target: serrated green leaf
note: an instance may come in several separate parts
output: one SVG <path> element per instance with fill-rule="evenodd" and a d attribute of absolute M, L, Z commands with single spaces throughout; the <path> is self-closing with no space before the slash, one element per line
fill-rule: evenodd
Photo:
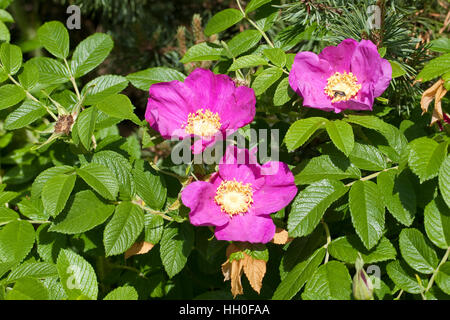
<path fill-rule="evenodd" d="M 8 263 L 19 264 L 27 255 L 33 247 L 35 240 L 35 232 L 33 226 L 29 222 L 23 221 L 12 221 L 0 230 L 0 263 Z"/>
<path fill-rule="evenodd" d="M 249 55 L 242 56 L 236 59 L 232 64 L 229 69 L 229 71 L 235 71 L 239 69 L 248 68 L 254 67 L 262 65 L 266 65 L 269 63 L 262 57 L 257 55 L 251 54 Z"/>
<path fill-rule="evenodd" d="M 328 121 L 325 127 L 328 134 L 335 146 L 347 156 L 351 154 L 355 144 L 353 130 L 351 126 L 347 123 L 341 120 L 336 120 L 332 121 Z"/>
<path fill-rule="evenodd" d="M 428 62 L 420 73 L 416 77 L 416 79 L 420 80 L 425 82 L 437 77 L 445 73 L 450 72 L 450 52 L 443 55 L 432 60 Z"/>
<path fill-rule="evenodd" d="M 116 208 L 115 212 L 112 218 L 105 227 L 103 240 L 106 256 L 117 255 L 123 253 L 133 245 L 137 238 L 144 228 L 144 215 L 142 209 L 136 205 L 135 205 L 130 202 L 121 202 Z"/>
<path fill-rule="evenodd" d="M 300 237 L 310 234 L 317 226 L 328 207 L 346 193 L 348 189 L 339 181 L 325 179 L 310 185 L 303 190 L 299 192 L 292 205 L 288 220 L 288 231 L 290 236 L 295 237 Z"/>
<path fill-rule="evenodd" d="M 164 206 L 166 199 L 167 194 L 167 190 L 164 178 L 151 169 L 147 169 L 146 171 L 142 171 L 134 168 L 133 173 L 133 177 L 136 187 L 136 191 L 140 198 L 150 207 L 155 210 L 160 210 Z"/>
<path fill-rule="evenodd" d="M 240 33 L 239 33 L 230 40 L 227 45 L 234 58 L 246 52 L 255 46 L 259 43 L 262 37 L 261 33 L 256 30 L 246 30 Z"/>
<path fill-rule="evenodd" d="M 57 232 L 67 234 L 72 234 L 81 233 L 90 230 L 106 221 L 106 219 L 114 212 L 114 205 L 109 205 L 102 202 L 91 190 L 87 190 L 83 191 L 80 191 L 70 198 L 69 202 L 64 211 L 59 215 L 50 228 L 49 231 Z"/>
<path fill-rule="evenodd" d="M 436 275 L 436 282 L 439 287 L 443 291 L 448 295 L 450 295 L 450 262 L 448 261 L 441 266 L 440 267 L 438 272 Z"/>
<path fill-rule="evenodd" d="M 274 300 L 287 300 L 291 299 L 301 290 L 305 283 L 309 280 L 316 270 L 322 261 L 325 255 L 326 249 L 322 248 L 318 248 L 307 260 L 301 262 L 294 267 L 286 276 L 277 288 L 272 298 Z"/>
<path fill-rule="evenodd" d="M 220 60 L 222 57 L 223 48 L 216 44 L 207 42 L 203 42 L 190 47 L 187 51 L 183 57 L 180 61 L 181 63 L 185 64 L 190 62 L 201 61 Z"/>
<path fill-rule="evenodd" d="M 194 232 L 191 226 L 185 223 L 183 224 L 175 225 L 173 224 L 165 228 L 163 234 L 160 244 L 160 255 L 164 268 L 169 276 L 171 278 L 180 272 L 184 267 L 187 261 L 189 255 L 193 247 L 194 241 Z"/>
<path fill-rule="evenodd" d="M 293 123 L 286 134 L 284 141 L 287 147 L 290 152 L 298 148 L 304 144 L 317 130 L 324 127 L 328 121 L 327 119 L 319 117 L 312 117 L 304 119 L 298 120 Z"/>
<path fill-rule="evenodd" d="M 53 167 L 43 171 L 37 176 L 32 185 L 31 194 L 31 198 L 34 200 L 39 199 L 41 196 L 42 190 L 47 181 L 53 177 L 59 175 L 63 174 L 67 174 L 74 171 L 74 167 L 63 165 L 65 166 L 59 166 Z"/>
<path fill-rule="evenodd" d="M 356 166 L 361 169 L 371 171 L 379 171 L 383 170 L 387 168 L 387 163 L 385 158 L 379 150 L 373 146 L 365 144 L 358 143 L 356 142 L 354 146 L 353 150 L 349 156 L 350 161 Z"/>
<path fill-rule="evenodd" d="M 115 200 L 117 196 L 119 191 L 119 187 L 118 183 L 116 179 L 108 168 L 102 165 L 95 163 L 91 163 L 80 167 L 82 168 L 77 169 L 77 174 L 98 193 L 105 198 L 111 200 Z"/>
<path fill-rule="evenodd" d="M 450 155 L 448 155 L 441 165 L 439 172 L 439 179 L 438 177 L 439 184 L 439 188 L 442 194 L 444 200 L 449 208 L 450 208 Z"/>
<path fill-rule="evenodd" d="M 388 60 L 391 66 L 392 70 L 392 77 L 393 79 L 397 78 L 406 74 L 406 72 L 400 63 L 396 61 L 390 60 Z"/>
<path fill-rule="evenodd" d="M 23 87 L 29 91 L 35 87 L 39 80 L 39 71 L 36 65 L 29 63 L 25 63 L 23 71 L 18 76 L 20 82 Z"/>
<path fill-rule="evenodd" d="M 20 47 L 5 42 L 1 45 L 0 50 L 0 60 L 4 71 L 8 74 L 13 75 L 18 72 L 22 65 L 22 52 Z"/>
<path fill-rule="evenodd" d="M 70 299 L 78 299 L 81 295 L 93 300 L 97 299 L 98 289 L 97 277 L 93 268 L 84 258 L 69 250 L 63 249 L 60 253 L 57 260 L 57 268 L 61 281 L 62 286 Z"/>
<path fill-rule="evenodd" d="M 401 289 L 409 293 L 414 294 L 419 294 L 422 290 L 419 285 L 415 277 L 414 272 L 407 264 L 402 261 L 397 260 L 389 263 L 386 267 L 387 272 L 390 278 L 395 284 L 397 286 Z"/>
<path fill-rule="evenodd" d="M 141 125 L 141 122 L 134 112 L 134 107 L 128 97 L 122 94 L 113 95 L 108 97 L 95 105 L 96 108 L 108 115 L 112 117 L 122 119 L 122 120 L 127 119 L 132 121 L 138 125 Z"/>
<path fill-rule="evenodd" d="M 14 19 L 9 12 L 3 9 L 0 9 L 0 21 L 5 22 L 14 22 Z"/>
<path fill-rule="evenodd" d="M 46 182 L 42 190 L 42 200 L 45 209 L 47 213 L 54 217 L 56 217 L 64 208 L 67 202 L 75 184 L 76 179 L 76 175 L 72 174 L 68 175 L 62 174 L 53 177 Z"/>
<path fill-rule="evenodd" d="M 446 205 L 441 196 L 438 196 L 425 207 L 424 214 L 424 223 L 426 232 L 429 239 L 438 247 L 442 249 L 446 249 L 450 247 L 450 208 Z"/>
<path fill-rule="evenodd" d="M 245 13 L 249 13 L 253 11 L 266 4 L 271 2 L 271 0 L 251 0 L 247 5 L 245 9 Z"/>
<path fill-rule="evenodd" d="M 338 156 L 323 155 L 321 156 L 312 158 L 304 161 L 292 171 L 295 175 L 295 180 L 296 184 L 308 184 L 325 179 L 341 180 L 351 178 L 358 179 L 362 176 L 360 170 L 350 163 L 346 158 Z"/>
<path fill-rule="evenodd" d="M 433 249 L 431 245 L 428 244 L 425 238 L 419 230 L 412 228 L 409 229 L 403 229 L 400 234 L 399 243 L 402 256 L 408 264 L 410 266 L 419 272 L 426 274 L 430 274 L 434 272 L 438 264 L 438 259 L 436 253 Z"/>
<path fill-rule="evenodd" d="M 186 77 L 184 74 L 174 69 L 169 68 L 165 67 L 154 67 L 156 68 L 151 68 L 134 73 L 128 75 L 127 78 L 135 87 L 145 91 L 148 91 L 151 85 L 155 83 L 164 82 L 169 82 L 174 80 L 183 81 Z"/>
<path fill-rule="evenodd" d="M 410 226 L 414 220 L 414 217 L 416 213 L 416 198 L 415 191 L 410 180 L 407 175 L 403 172 L 399 174 L 394 170 L 388 170 L 390 171 L 382 172 L 377 178 L 377 183 L 380 189 L 385 205 L 394 218 L 405 226 Z"/>
<path fill-rule="evenodd" d="M 379 188 L 373 181 L 357 181 L 352 186 L 349 193 L 349 206 L 353 225 L 358 235 L 364 244 L 365 247 L 369 250 L 375 246 L 383 235 L 385 220 L 385 212 Z"/>
<path fill-rule="evenodd" d="M 294 93 L 289 84 L 289 78 L 287 77 L 283 79 L 282 79 L 278 85 L 275 91 L 273 99 L 274 106 L 281 106 L 290 101 L 291 99 L 294 95 Z"/>
<path fill-rule="evenodd" d="M 41 259 L 47 262 L 52 263 L 56 263 L 57 258 L 59 254 L 60 250 L 66 247 L 67 237 L 66 235 L 54 232 L 49 232 L 48 230 L 51 224 L 43 224 L 37 229 L 36 233 L 37 251 Z"/>
<path fill-rule="evenodd" d="M 48 51 L 53 55 L 59 58 L 64 59 L 68 57 L 69 51 L 69 34 L 66 28 L 61 22 L 57 21 L 52 21 L 44 24 L 37 30 L 37 34 L 40 42 L 44 48 Z"/>
<path fill-rule="evenodd" d="M 48 300 L 48 291 L 46 287 L 42 283 L 42 282 L 37 279 L 28 278 L 24 278 L 17 281 L 11 291 L 9 291 L 6 297 L 6 300 Z"/>
<path fill-rule="evenodd" d="M 360 253 L 364 263 L 373 263 L 395 259 L 396 255 L 396 250 L 387 238 L 383 237 L 377 245 L 370 250 L 366 249 L 357 235 L 342 236 L 334 240 L 329 244 L 328 248 L 330 255 L 339 260 L 348 263 L 354 264 L 358 257 Z"/>
<path fill-rule="evenodd" d="M 282 69 L 281 69 L 277 67 L 272 67 L 267 69 L 266 69 L 259 74 L 254 80 L 251 87 L 253 88 L 256 96 L 258 96 L 262 94 L 276 82 L 281 77 L 283 73 Z"/>
<path fill-rule="evenodd" d="M 428 49 L 435 52 L 450 53 L 450 39 L 446 38 L 442 37 L 444 38 L 441 38 L 430 41 L 431 47 Z"/>
<path fill-rule="evenodd" d="M 227 29 L 242 20 L 244 16 L 239 10 L 230 8 L 231 9 L 226 9 L 219 12 L 214 15 L 208 22 L 204 30 L 205 35 L 208 36 L 221 32 Z"/>
<path fill-rule="evenodd" d="M 103 62 L 108 56 L 112 49 L 114 45 L 112 38 L 108 35 L 101 33 L 95 33 L 79 43 L 74 52 L 71 63 L 71 71 L 73 75 L 77 78 L 82 76 L 86 74 L 95 68 Z"/>
<path fill-rule="evenodd" d="M 284 67 L 286 63 L 286 55 L 284 51 L 282 49 L 278 48 L 268 48 L 270 49 L 265 49 L 263 50 L 263 54 L 275 65 L 279 67 Z"/>
<path fill-rule="evenodd" d="M 92 137 L 94 133 L 97 119 L 98 112 L 96 108 L 91 107 L 83 110 L 79 115 L 76 121 L 77 131 L 78 136 L 82 144 L 86 149 L 90 151 L 92 142 Z"/>
<path fill-rule="evenodd" d="M 86 84 L 81 91 L 81 95 L 86 97 L 84 101 L 85 105 L 90 105 L 95 104 L 100 102 L 109 96 L 117 94 L 124 90 L 128 85 L 128 81 L 125 77 L 114 75 L 105 75 L 98 77 Z"/>
<path fill-rule="evenodd" d="M 160 240 L 163 234 L 164 220 L 160 215 L 152 214 L 146 214 L 144 224 L 145 224 L 144 228 L 145 234 L 145 241 L 156 245 Z"/>
<path fill-rule="evenodd" d="M 409 144 L 410 148 L 410 152 L 408 161 L 411 169 L 420 179 L 421 184 L 422 183 L 437 176 L 441 165 L 446 156 L 448 143 L 444 142 L 440 144 L 429 138 L 423 137 L 414 140 Z"/>
<path fill-rule="evenodd" d="M 119 287 L 110 292 L 104 299 L 105 300 L 138 300 L 138 293 L 133 287 L 127 286 L 123 287 Z"/>
<path fill-rule="evenodd" d="M 0 207 L 0 225 L 3 225 L 13 221 L 19 220 L 19 216 L 17 212 L 13 210 L 6 207 Z"/>
<path fill-rule="evenodd" d="M 9 42 L 10 40 L 10 33 L 8 28 L 1 20 L 0 22 L 0 40 L 2 41 Z"/>
<path fill-rule="evenodd" d="M 303 300 L 350 300 L 352 293 L 352 280 L 348 271 L 344 264 L 336 261 L 331 261 L 326 264 L 319 267 L 312 277 L 308 282 L 302 295 Z"/>
<path fill-rule="evenodd" d="M 15 281 L 19 279 L 26 278 L 32 278 L 41 279 L 51 277 L 58 277 L 58 273 L 56 267 L 53 263 L 43 262 L 26 262 L 13 269 L 6 279 L 6 281 L 10 282 Z"/>
<path fill-rule="evenodd" d="M 66 67 L 60 62 L 54 59 L 49 58 L 45 57 L 37 57 L 29 60 L 26 64 L 33 64 L 37 69 L 39 73 L 39 84 L 44 85 L 50 85 L 61 84 L 69 81 L 70 77 L 69 73 Z"/>
<path fill-rule="evenodd" d="M 7 84 L 1 87 L 0 88 L 0 110 L 8 108 L 19 103 L 24 99 L 25 99 L 26 95 L 23 89 L 15 85 L 11 84 Z"/>

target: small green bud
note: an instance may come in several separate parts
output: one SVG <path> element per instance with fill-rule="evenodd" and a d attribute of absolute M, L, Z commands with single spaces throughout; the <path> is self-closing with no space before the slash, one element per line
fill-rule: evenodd
<path fill-rule="evenodd" d="M 364 262 L 360 254 L 355 263 L 356 273 L 353 278 L 353 294 L 356 300 L 373 300 L 373 285 L 371 280 L 365 271 L 363 267 L 364 266 Z"/>

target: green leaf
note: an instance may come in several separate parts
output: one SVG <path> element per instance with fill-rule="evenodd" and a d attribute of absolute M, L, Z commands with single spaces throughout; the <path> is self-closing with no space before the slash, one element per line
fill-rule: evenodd
<path fill-rule="evenodd" d="M 80 141 L 86 150 L 91 150 L 92 139 L 95 129 L 98 113 L 97 108 L 91 107 L 83 110 L 78 117 L 76 121 L 76 131 Z"/>
<path fill-rule="evenodd" d="M 104 299 L 105 300 L 138 300 L 138 294 L 136 290 L 132 287 L 128 286 L 123 286 L 125 287 L 119 287 L 110 292 Z"/>
<path fill-rule="evenodd" d="M 269 63 L 262 57 L 257 55 L 252 54 L 248 55 L 242 56 L 238 58 L 233 62 L 228 71 L 235 71 L 239 69 L 248 68 L 254 67 L 262 65 L 266 65 Z"/>
<path fill-rule="evenodd" d="M 6 280 L 9 281 L 15 281 L 19 279 L 26 278 L 32 278 L 41 279 L 51 277 L 58 277 L 58 273 L 56 267 L 53 263 L 43 262 L 26 262 L 17 267 L 11 271 Z"/>
<path fill-rule="evenodd" d="M 0 230 L 0 262 L 10 262 L 14 264 L 19 264 L 28 254 L 34 245 L 35 239 L 35 232 L 33 226 L 29 223 L 25 221 L 15 221 L 9 223 Z"/>
<path fill-rule="evenodd" d="M 346 193 L 348 189 L 339 181 L 325 179 L 310 185 L 300 192 L 294 200 L 288 220 L 288 227 L 289 235 L 293 237 L 300 237 L 310 234 L 317 226 L 328 207 Z"/>
<path fill-rule="evenodd" d="M 48 291 L 46 287 L 42 283 L 42 282 L 37 279 L 28 278 L 24 278 L 17 281 L 11 291 L 9 291 L 6 297 L 6 300 L 48 300 Z"/>
<path fill-rule="evenodd" d="M 410 148 L 410 152 L 408 161 L 412 171 L 420 178 L 420 182 L 422 183 L 437 176 L 441 165 L 446 156 L 447 150 L 447 144 L 446 142 L 439 144 L 435 141 L 427 137 L 423 137 L 414 140 L 409 144 Z"/>
<path fill-rule="evenodd" d="M 106 256 L 118 255 L 124 252 L 132 246 L 144 228 L 144 215 L 142 209 L 136 205 L 135 205 L 130 202 L 121 202 L 116 208 L 115 212 L 112 218 L 105 227 L 103 242 L 104 243 Z"/>
<path fill-rule="evenodd" d="M 377 183 L 382 193 L 384 203 L 388 210 L 396 220 L 406 226 L 410 226 L 414 220 L 414 217 L 416 213 L 416 195 L 411 181 L 403 172 L 399 174 L 394 170 L 390 170 L 382 173 L 377 178 Z"/>
<path fill-rule="evenodd" d="M 258 96 L 264 93 L 265 92 L 281 77 L 283 73 L 282 69 L 281 69 L 277 67 L 273 67 L 266 69 L 259 74 L 254 80 L 252 84 L 252 88 L 253 88 L 256 96 Z"/>
<path fill-rule="evenodd" d="M 50 224 L 43 224 L 37 229 L 36 233 L 37 251 L 41 259 L 47 262 L 56 263 L 57 258 L 61 249 L 66 248 L 67 236 L 59 233 L 53 232 L 48 231 Z"/>
<path fill-rule="evenodd" d="M 396 255 L 396 250 L 387 238 L 383 237 L 377 245 L 370 250 L 367 250 L 357 235 L 342 236 L 334 240 L 329 244 L 328 248 L 330 255 L 339 260 L 348 263 L 354 264 L 358 257 L 360 253 L 364 263 L 373 263 L 395 259 Z"/>
<path fill-rule="evenodd" d="M 349 195 L 349 206 L 353 225 L 358 235 L 364 244 L 365 247 L 370 250 L 372 248 L 376 245 L 382 236 L 384 231 L 385 217 L 384 219 L 385 211 L 379 188 L 373 181 L 363 181 L 359 180 L 352 185 Z"/>
<path fill-rule="evenodd" d="M 352 151 L 349 157 L 350 161 L 356 166 L 361 169 L 371 171 L 379 171 L 383 170 L 387 168 L 387 163 L 385 158 L 379 150 L 373 146 L 365 144 L 358 143 L 356 142 Z"/>
<path fill-rule="evenodd" d="M 74 187 L 76 179 L 76 175 L 72 174 L 68 175 L 62 174 L 53 177 L 47 181 L 43 188 L 42 193 L 42 199 L 46 212 L 52 216 L 52 217 L 56 217 L 64 208 Z"/>
<path fill-rule="evenodd" d="M 32 185 L 31 194 L 31 198 L 33 199 L 37 199 L 41 197 L 42 190 L 47 181 L 53 177 L 62 174 L 67 174 L 74 171 L 74 168 L 70 166 L 64 166 L 59 166 L 53 167 L 43 171 L 37 176 Z"/>
<path fill-rule="evenodd" d="M 403 229 L 400 234 L 399 243 L 402 256 L 409 265 L 417 271 L 425 274 L 429 274 L 433 273 L 436 268 L 438 264 L 438 259 L 436 253 L 420 231 L 411 227 L 410 229 Z"/>
<path fill-rule="evenodd" d="M 247 5 L 245 9 L 245 12 L 246 14 L 251 12 L 266 4 L 271 2 L 271 0 L 251 0 Z"/>
<path fill-rule="evenodd" d="M 438 247 L 442 249 L 446 249 L 450 247 L 450 209 L 445 203 L 442 197 L 438 196 L 425 207 L 424 214 L 424 223 L 426 232 L 429 239 Z"/>
<path fill-rule="evenodd" d="M 353 130 L 351 126 L 347 123 L 341 120 L 336 120 L 332 121 L 328 121 L 325 127 L 328 134 L 335 146 L 347 156 L 351 154 L 355 144 Z"/>
<path fill-rule="evenodd" d="M 132 121 L 140 126 L 141 122 L 134 112 L 134 107 L 128 97 L 122 94 L 113 95 L 108 97 L 95 105 L 96 108 L 110 116 L 116 118 L 123 119 L 121 120 L 127 119 Z"/>
<path fill-rule="evenodd" d="M 135 87 L 145 91 L 148 91 L 151 85 L 156 83 L 163 82 L 169 82 L 174 80 L 183 81 L 186 76 L 182 73 L 174 69 L 169 68 L 165 67 L 154 67 L 156 68 L 151 68 L 134 73 L 128 75 L 127 78 Z"/>
<path fill-rule="evenodd" d="M 145 223 L 144 229 L 145 233 L 145 241 L 156 245 L 160 240 L 163 234 L 164 220 L 160 215 L 152 214 L 146 214 L 144 223 Z"/>
<path fill-rule="evenodd" d="M 436 276 L 436 282 L 439 287 L 443 291 L 448 295 L 450 295 L 450 262 L 448 261 L 447 261 L 440 267 L 438 272 Z"/>
<path fill-rule="evenodd" d="M 208 22 L 204 30 L 205 35 L 209 37 L 214 34 L 221 32 L 227 29 L 242 20 L 244 16 L 239 10 L 230 8 L 231 9 L 226 9 L 219 12 L 214 15 Z"/>
<path fill-rule="evenodd" d="M 288 77 L 287 77 L 283 79 L 282 79 L 278 85 L 275 91 L 273 99 L 274 106 L 281 106 L 290 101 L 291 99 L 294 95 L 294 93 L 290 86 Z"/>
<path fill-rule="evenodd" d="M 77 46 L 74 52 L 73 57 L 71 63 L 71 71 L 73 75 L 77 78 L 82 76 L 86 74 L 95 68 L 103 62 L 108 56 L 112 49 L 114 45 L 113 41 L 110 36 L 102 33 L 95 33 L 84 40 Z"/>
<path fill-rule="evenodd" d="M 59 58 L 64 59 L 68 57 L 69 51 L 69 34 L 66 28 L 61 22 L 57 21 L 52 21 L 46 23 L 40 27 L 37 31 L 38 36 L 41 43 L 43 47 L 53 55 Z"/>
<path fill-rule="evenodd" d="M 325 155 L 312 158 L 304 161 L 292 171 L 295 175 L 295 180 L 296 184 L 308 184 L 325 179 L 341 180 L 350 178 L 357 179 L 361 178 L 361 171 L 352 164 L 344 157 Z"/>
<path fill-rule="evenodd" d="M 424 68 L 416 77 L 419 81 L 425 82 L 444 74 L 445 73 L 450 72 L 450 52 L 443 55 L 432 60 L 428 62 Z"/>
<path fill-rule="evenodd" d="M 311 117 L 304 119 L 298 120 L 293 123 L 286 134 L 284 141 L 287 147 L 290 152 L 300 147 L 319 129 L 324 127 L 328 121 L 327 119 L 320 117 Z"/>
<path fill-rule="evenodd" d="M 439 188 L 442 194 L 443 198 L 449 208 L 450 206 L 450 155 L 446 157 L 446 158 L 443 162 L 440 168 L 439 173 Z"/>
<path fill-rule="evenodd" d="M 49 231 L 57 232 L 67 234 L 72 234 L 81 233 L 90 230 L 106 221 L 106 219 L 114 212 L 114 205 L 108 205 L 104 203 L 90 190 L 85 190 L 79 192 L 72 196 L 66 208 L 58 217 L 50 228 Z"/>
<path fill-rule="evenodd" d="M 26 64 L 31 64 L 35 66 L 39 73 L 39 84 L 44 85 L 50 85 L 61 84 L 69 81 L 70 77 L 69 73 L 66 67 L 60 62 L 54 59 L 49 58 L 45 57 L 37 57 L 29 60 Z"/>
<path fill-rule="evenodd" d="M 0 207 L 0 225 L 6 224 L 13 221 L 19 220 L 19 216 L 17 212 L 4 206 Z"/>
<path fill-rule="evenodd" d="M 5 22 L 14 22 L 14 20 L 10 13 L 7 11 L 3 9 L 0 9 L 0 21 Z"/>
<path fill-rule="evenodd" d="M 391 66 L 392 70 L 392 77 L 393 79 L 397 78 L 406 74 L 406 72 L 400 63 L 396 61 L 390 60 L 388 60 Z"/>
<path fill-rule="evenodd" d="M 35 201 L 33 201 L 29 198 L 22 198 L 22 199 L 17 205 L 19 208 L 21 214 L 32 220 L 42 221 L 46 221 L 51 216 L 46 212 L 45 212 L 43 204 L 41 199 L 39 199 Z"/>
<path fill-rule="evenodd" d="M 322 261 L 325 255 L 326 249 L 322 248 L 318 248 L 307 260 L 301 262 L 294 267 L 286 276 L 277 288 L 272 298 L 274 300 L 290 300 L 301 290 L 305 283 L 309 280 L 316 270 Z"/>
<path fill-rule="evenodd" d="M 180 61 L 181 63 L 186 64 L 190 62 L 216 60 L 220 60 L 222 57 L 223 48 L 216 44 L 207 42 L 203 42 L 193 46 L 189 48 L 183 57 Z"/>
<path fill-rule="evenodd" d="M 153 209 L 158 210 L 162 209 L 165 203 L 167 194 L 167 189 L 163 177 L 158 174 L 152 169 L 147 169 L 145 172 L 134 168 L 133 173 L 133 178 L 136 185 L 136 191 L 139 196 L 145 203 L 147 205 Z"/>
<path fill-rule="evenodd" d="M 98 286 L 96 273 L 93 268 L 84 258 L 69 250 L 63 249 L 60 253 L 57 260 L 57 268 L 61 281 L 62 286 L 70 299 L 77 299 L 83 296 L 87 297 L 93 300 L 96 300 L 98 295 Z"/>
<path fill-rule="evenodd" d="M 82 90 L 81 95 L 86 97 L 84 101 L 85 105 L 90 105 L 98 103 L 108 97 L 115 94 L 119 93 L 125 89 L 128 85 L 128 81 L 125 77 L 114 75 L 105 75 L 98 77 L 86 84 Z"/>
<path fill-rule="evenodd" d="M 259 43 L 262 37 L 261 33 L 256 30 L 246 30 L 239 33 L 230 40 L 227 45 L 234 58 L 246 52 L 255 46 Z"/>
<path fill-rule="evenodd" d="M 431 47 L 428 49 L 435 52 L 450 53 L 450 39 L 446 38 L 443 37 L 443 38 L 436 39 L 430 42 L 431 43 Z"/>
<path fill-rule="evenodd" d="M 102 165 L 95 163 L 91 163 L 80 167 L 82 168 L 77 169 L 77 174 L 90 186 L 103 197 L 110 200 L 115 200 L 118 194 L 119 190 L 119 186 L 117 180 L 108 168 Z"/>
<path fill-rule="evenodd" d="M 8 28 L 1 20 L 0 22 L 0 41 L 10 42 L 10 33 Z"/>
<path fill-rule="evenodd" d="M 352 293 L 352 280 L 348 271 L 344 264 L 336 261 L 331 261 L 319 267 L 312 277 L 308 282 L 302 295 L 302 299 L 307 300 L 350 300 Z"/>
<path fill-rule="evenodd" d="M 278 48 L 268 48 L 270 49 L 265 49 L 263 50 L 263 54 L 275 65 L 279 67 L 284 67 L 286 64 L 286 55 L 284 51 L 282 49 Z"/>
<path fill-rule="evenodd" d="M 19 103 L 24 99 L 25 99 L 26 95 L 23 89 L 15 85 L 11 84 L 8 84 L 1 87 L 0 88 L 0 110 L 8 108 Z"/>
<path fill-rule="evenodd" d="M 18 77 L 20 82 L 23 87 L 29 91 L 29 90 L 33 89 L 38 82 L 39 80 L 39 71 L 36 65 L 29 63 L 25 63 L 24 66 L 22 73 L 20 73 Z"/>
<path fill-rule="evenodd" d="M 419 285 L 415 277 L 414 271 L 405 263 L 402 261 L 397 260 L 389 263 L 386 267 L 387 272 L 392 281 L 401 289 L 409 293 L 414 294 L 419 294 L 422 290 Z"/>
<path fill-rule="evenodd" d="M 103 165 L 109 169 L 117 180 L 119 184 L 119 192 L 121 198 L 129 200 L 134 196 L 135 192 L 135 184 L 132 175 L 132 169 L 131 165 L 126 158 L 121 155 L 117 153 L 112 151 L 107 150 L 98 152 L 93 156 L 92 162 Z"/>
<path fill-rule="evenodd" d="M 191 226 L 185 223 L 183 224 L 175 225 L 173 224 L 164 229 L 163 235 L 160 244 L 160 255 L 164 268 L 169 276 L 171 278 L 180 272 L 184 267 L 187 261 L 187 259 L 193 247 L 194 241 L 194 232 Z"/>
<path fill-rule="evenodd" d="M 9 74 L 12 75 L 16 74 L 20 69 L 22 65 L 22 52 L 20 47 L 5 42 L 1 45 L 0 50 L 0 60 L 2 64 L 4 71 Z"/>

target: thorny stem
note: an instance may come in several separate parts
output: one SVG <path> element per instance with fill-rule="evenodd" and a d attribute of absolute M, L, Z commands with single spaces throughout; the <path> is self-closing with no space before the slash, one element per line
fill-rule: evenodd
<path fill-rule="evenodd" d="M 326 222 L 322 219 L 321 222 L 323 224 L 326 234 L 327 239 L 327 243 L 323 247 L 327 249 L 325 258 L 324 263 L 325 265 L 328 262 L 329 258 L 329 254 L 328 247 L 331 242 L 331 236 L 329 228 Z"/>
<path fill-rule="evenodd" d="M 248 17 L 243 9 L 239 0 L 236 0 L 237 4 L 245 19 L 254 27 L 259 31 L 269 45 L 273 48 L 274 48 L 274 45 L 265 32 L 252 20 Z"/>
<path fill-rule="evenodd" d="M 439 271 L 440 267 L 446 262 L 450 254 L 450 247 L 449 247 L 443 257 L 438 266 L 433 273 L 425 292 L 426 293 L 430 290 L 434 282 L 436 276 Z"/>

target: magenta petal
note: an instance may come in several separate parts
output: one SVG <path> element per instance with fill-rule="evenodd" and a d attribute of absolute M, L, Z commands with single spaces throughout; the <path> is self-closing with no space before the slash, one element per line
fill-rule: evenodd
<path fill-rule="evenodd" d="M 344 71 L 348 71 L 350 68 L 350 63 L 352 55 L 358 45 L 357 41 L 353 39 L 346 39 L 337 46 L 331 46 L 324 48 L 322 52 L 319 54 L 319 58 L 322 59 L 327 60 L 333 68 L 333 72 L 339 72 L 343 73 Z"/>
<path fill-rule="evenodd" d="M 266 243 L 272 240 L 274 236 L 276 227 L 270 216 L 256 216 L 248 213 L 241 216 L 239 215 L 232 217 L 229 223 L 225 225 L 216 228 L 215 235 L 218 240 L 237 241 L 255 243 Z"/>
<path fill-rule="evenodd" d="M 262 173 L 268 173 L 265 177 L 264 185 L 253 195 L 253 205 L 251 209 L 253 211 L 258 215 L 267 215 L 279 211 L 288 205 L 294 198 L 298 191 L 295 182 L 293 174 L 285 163 L 272 161 L 263 165 Z"/>
<path fill-rule="evenodd" d="M 334 110 L 329 97 L 325 94 L 324 90 L 327 84 L 327 80 L 332 74 L 332 68 L 327 60 L 320 59 L 319 56 L 311 52 L 301 52 L 296 55 L 292 69 L 289 75 L 289 83 L 293 90 L 303 97 L 303 105 L 328 111 Z"/>
<path fill-rule="evenodd" d="M 226 110 L 222 109 L 221 115 L 221 120 L 224 125 L 227 124 L 226 129 L 237 129 L 243 127 L 252 122 L 255 116 L 256 112 L 256 98 L 253 89 L 243 86 L 242 86 L 235 89 L 233 96 L 235 101 L 230 101 Z M 231 135 L 232 131 L 226 133 Z"/>
<path fill-rule="evenodd" d="M 198 226 L 221 226 L 225 224 L 230 220 L 226 213 L 221 212 L 220 208 L 214 201 L 216 190 L 210 183 L 202 181 L 197 181 L 190 184 L 182 191 L 181 200 L 185 206 L 191 209 L 189 216 L 191 224 Z"/>

